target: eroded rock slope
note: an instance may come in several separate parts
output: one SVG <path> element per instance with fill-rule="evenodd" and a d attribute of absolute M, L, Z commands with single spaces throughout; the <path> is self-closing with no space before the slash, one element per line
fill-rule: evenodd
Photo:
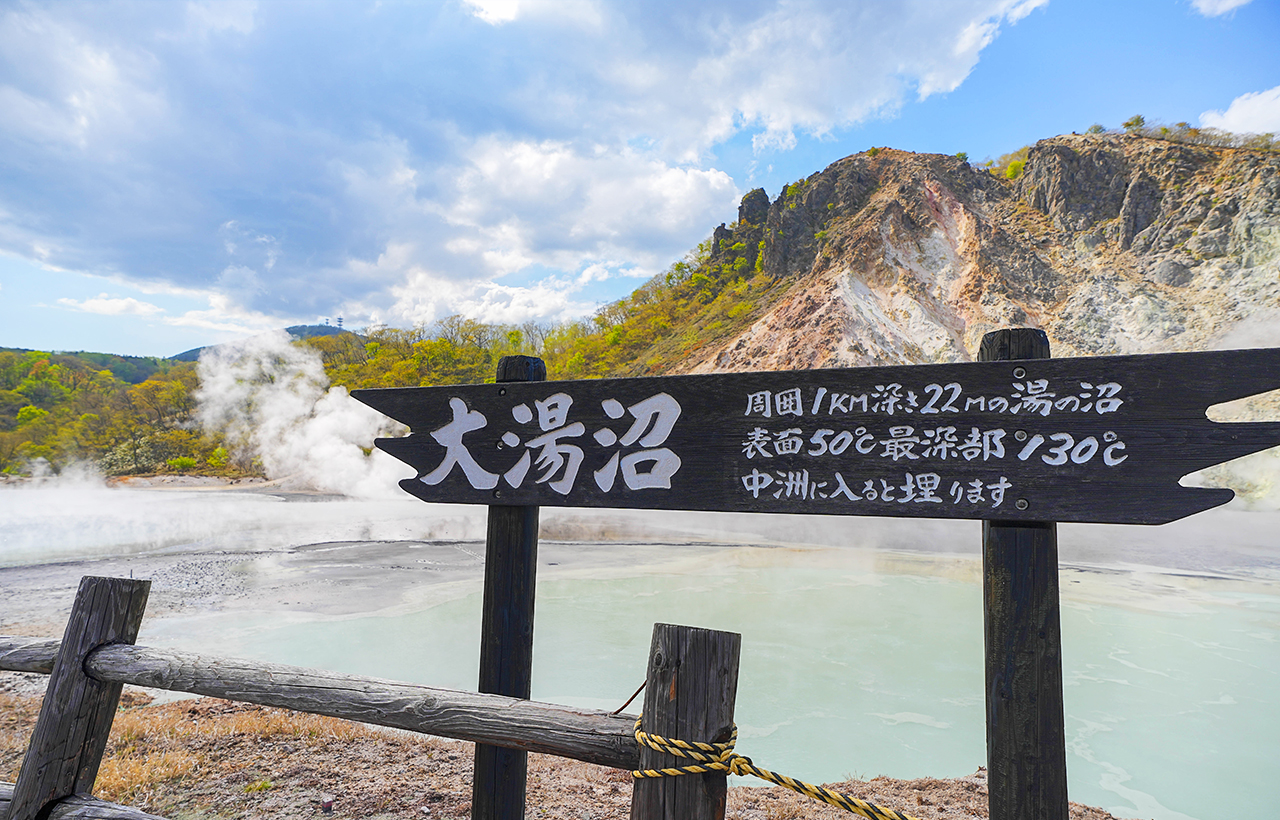
<path fill-rule="evenodd" d="M 882 149 L 848 157 L 786 189 L 771 203 L 760 190 L 747 194 L 734 227 L 717 229 L 715 247 L 759 247 L 764 271 L 775 277 L 794 277 L 796 283 L 755 322 L 727 342 L 688 361 L 686 372 L 760 370 L 968 360 L 985 332 L 1007 326 L 1037 326 L 1047 330 L 1055 356 L 1174 351 L 1280 342 L 1280 297 L 1280 154 L 1179 144 L 1133 136 L 1070 136 L 1041 141 L 1031 148 L 1022 177 L 1010 183 L 953 157 Z"/>

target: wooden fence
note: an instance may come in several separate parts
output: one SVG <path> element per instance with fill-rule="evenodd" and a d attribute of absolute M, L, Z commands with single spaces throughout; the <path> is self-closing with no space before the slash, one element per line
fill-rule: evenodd
<path fill-rule="evenodd" d="M 3 820 L 154 819 L 144 811 L 92 798 L 92 789 L 123 683 L 281 708 L 483 744 L 502 749 L 549 754 L 626 770 L 681 765 L 674 757 L 640 749 L 633 736 L 637 716 L 573 708 L 498 695 L 467 692 L 279 664 L 209 656 L 133 645 L 151 582 L 86 576 L 82 581 L 62 641 L 0 635 L 0 670 L 48 674 L 51 681 L 16 784 L 0 783 L 0 816 Z M 646 706 L 648 731 L 671 737 L 725 735 L 732 727 L 739 635 L 657 623 L 647 676 L 650 694 Z M 637 781 L 631 816 L 637 820 L 723 817 L 725 775 Z M 486 810 L 473 804 L 473 818 Z M 656 690 L 673 697 L 654 698 Z"/>

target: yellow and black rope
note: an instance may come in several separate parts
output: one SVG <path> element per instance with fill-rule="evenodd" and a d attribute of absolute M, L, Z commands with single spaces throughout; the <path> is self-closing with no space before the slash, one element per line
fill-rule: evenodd
<path fill-rule="evenodd" d="M 740 776 L 752 775 L 828 804 L 852 812 L 870 820 L 918 820 L 911 816 L 758 767 L 750 759 L 734 752 L 738 729 L 734 726 L 730 739 L 722 743 L 693 742 L 661 737 L 641 730 L 641 719 L 636 719 L 635 736 L 638 743 L 656 751 L 695 761 L 689 765 L 659 769 L 632 771 L 634 778 L 653 778 L 720 771 Z"/>

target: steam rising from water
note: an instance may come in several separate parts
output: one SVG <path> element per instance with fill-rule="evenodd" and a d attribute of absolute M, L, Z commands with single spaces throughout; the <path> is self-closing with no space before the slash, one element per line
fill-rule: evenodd
<path fill-rule="evenodd" d="M 397 480 L 412 476 L 412 471 L 381 451 L 371 451 L 375 437 L 404 435 L 406 428 L 351 398 L 343 386 L 330 386 L 319 355 L 311 349 L 292 344 L 287 334 L 280 330 L 235 344 L 206 349 L 198 363 L 201 386 L 197 396 L 199 420 L 207 430 L 225 432 L 241 454 L 258 460 L 270 479 L 288 478 L 312 488 L 363 498 L 401 496 Z"/>
<path fill-rule="evenodd" d="M 1238 504 L 1253 510 L 1280 511 L 1280 448 L 1273 448 L 1191 474 L 1181 482 L 1186 486 L 1203 486 L 1226 487 L 1236 491 Z M 1236 323 L 1223 333 L 1210 347 L 1215 350 L 1252 349 L 1280 347 L 1280 311 L 1271 310 L 1257 313 Z M 1280 390 L 1214 406 L 1208 409 L 1208 417 L 1217 422 L 1280 421 Z"/>

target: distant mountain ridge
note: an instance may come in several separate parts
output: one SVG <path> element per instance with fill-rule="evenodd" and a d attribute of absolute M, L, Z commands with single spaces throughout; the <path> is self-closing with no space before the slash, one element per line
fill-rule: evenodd
<path fill-rule="evenodd" d="M 53 354 L 81 360 L 95 370 L 108 370 L 117 378 L 130 384 L 141 383 L 164 368 L 164 362 L 197 362 L 201 352 L 220 345 L 211 345 L 192 349 L 170 357 L 146 356 L 134 356 L 88 351 L 45 351 Z M 330 325 L 299 325 L 283 328 L 294 340 L 324 336 L 330 336 L 348 333 L 359 338 L 359 334 Z M 32 353 L 33 349 L 0 347 L 0 352 L 6 351 L 18 354 Z"/>
<path fill-rule="evenodd" d="M 316 337 L 340 335 L 346 333 L 356 336 L 360 335 L 339 327 L 328 325 L 298 325 L 284 328 L 285 332 L 289 334 L 294 340 Z M 211 345 L 191 349 L 170 357 L 170 361 L 197 362 L 201 352 L 207 349 L 219 347 L 222 345 Z"/>
<path fill-rule="evenodd" d="M 53 357 L 66 357 L 80 360 L 95 371 L 108 370 L 118 379 L 129 384 L 139 384 L 161 370 L 165 359 L 158 357 L 144 357 L 95 352 L 79 351 L 72 352 L 56 351 Z M 7 352 L 19 355 L 36 352 L 31 349 L 0 347 L 0 352 Z"/>

